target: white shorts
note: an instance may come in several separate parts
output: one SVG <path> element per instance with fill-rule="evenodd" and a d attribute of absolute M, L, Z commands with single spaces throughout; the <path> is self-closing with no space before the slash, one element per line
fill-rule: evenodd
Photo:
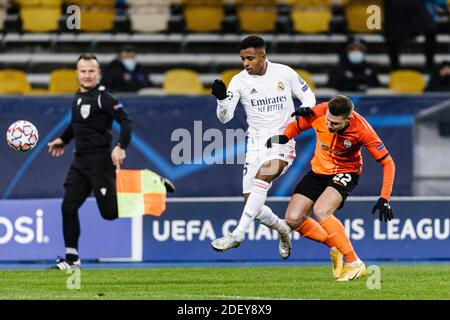
<path fill-rule="evenodd" d="M 288 164 L 283 170 L 280 176 L 283 175 L 292 164 L 294 160 L 296 155 L 295 150 L 295 144 L 291 140 L 288 144 L 280 145 L 276 144 L 270 149 L 265 148 L 265 147 L 258 150 L 250 148 L 247 150 L 243 172 L 243 193 L 250 193 L 252 189 L 254 179 L 262 164 L 270 160 L 279 159 L 287 162 Z M 268 168 L 267 174 L 269 175 L 275 173 L 277 170 L 277 168 Z"/>

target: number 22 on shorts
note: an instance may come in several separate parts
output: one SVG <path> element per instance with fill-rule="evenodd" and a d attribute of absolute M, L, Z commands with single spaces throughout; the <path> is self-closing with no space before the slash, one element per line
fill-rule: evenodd
<path fill-rule="evenodd" d="M 350 174 L 346 173 L 345 174 L 341 173 L 340 174 L 336 174 L 333 178 L 333 182 L 339 183 L 340 184 L 344 186 L 347 186 L 348 183 L 351 182 L 352 178 Z"/>

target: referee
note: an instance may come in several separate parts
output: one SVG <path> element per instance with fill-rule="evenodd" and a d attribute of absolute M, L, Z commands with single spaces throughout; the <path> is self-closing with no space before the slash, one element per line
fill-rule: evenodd
<path fill-rule="evenodd" d="M 104 88 L 99 83 L 101 73 L 99 63 L 95 55 L 87 53 L 81 55 L 78 59 L 76 65 L 77 78 L 80 86 L 74 97 L 72 105 L 72 121 L 60 137 L 48 143 L 48 151 L 52 156 L 57 157 L 63 155 L 65 146 L 73 139 L 75 140 L 75 156 L 68 173 L 64 184 L 65 190 L 62 204 L 63 232 L 66 250 L 65 259 L 58 257 L 57 267 L 64 270 L 72 268 L 79 268 L 80 264 L 78 249 L 78 242 L 80 234 L 80 225 L 77 211 L 93 191 L 102 217 L 107 220 L 113 220 L 118 218 L 118 212 L 115 181 L 115 170 L 119 169 L 126 157 L 126 149 L 131 139 L 132 127 L 133 122 L 121 103 Z M 112 138 L 111 131 L 112 123 L 114 119 L 118 121 L 121 127 L 119 140 L 111 151 Z M 173 185 L 166 179 L 162 179 L 168 191 L 173 191 Z"/>

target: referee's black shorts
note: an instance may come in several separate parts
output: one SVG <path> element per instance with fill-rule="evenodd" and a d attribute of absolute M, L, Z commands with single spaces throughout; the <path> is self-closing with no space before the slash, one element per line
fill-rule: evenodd
<path fill-rule="evenodd" d="M 329 186 L 337 190 L 341 195 L 343 199 L 341 204 L 338 209 L 342 208 L 347 197 L 354 189 L 358 183 L 359 175 L 355 173 L 341 173 L 333 175 L 325 175 L 317 174 L 312 171 L 309 171 L 298 184 L 294 190 L 293 194 L 301 194 L 305 196 L 315 202 L 320 196 L 324 191 Z"/>

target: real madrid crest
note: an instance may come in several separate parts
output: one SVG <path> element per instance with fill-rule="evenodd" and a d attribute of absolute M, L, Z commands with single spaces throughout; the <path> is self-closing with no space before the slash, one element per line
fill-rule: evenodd
<path fill-rule="evenodd" d="M 352 145 L 352 144 L 351 140 L 347 139 L 343 141 L 345 142 L 343 143 L 346 148 L 350 148 Z"/>
<path fill-rule="evenodd" d="M 282 81 L 278 81 L 277 86 L 278 91 L 284 91 L 285 87 L 284 83 Z"/>

